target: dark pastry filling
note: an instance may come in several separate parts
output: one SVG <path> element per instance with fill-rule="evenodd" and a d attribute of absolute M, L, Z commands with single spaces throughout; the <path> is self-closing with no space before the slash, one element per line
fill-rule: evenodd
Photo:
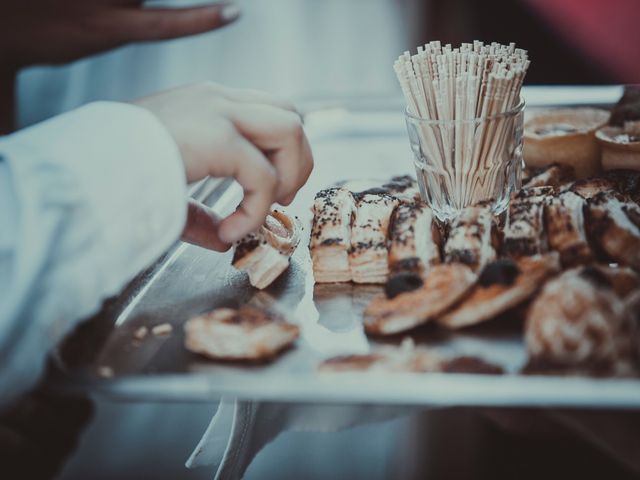
<path fill-rule="evenodd" d="M 565 134 L 574 133 L 578 131 L 575 127 L 567 124 L 550 124 L 539 128 L 534 131 L 539 136 L 563 135 Z"/>
<path fill-rule="evenodd" d="M 579 273 L 582 277 L 592 283 L 594 286 L 602 288 L 611 288 L 611 283 L 609 279 L 602 271 L 595 267 L 591 266 L 587 266 Z"/>
<path fill-rule="evenodd" d="M 423 282 L 420 276 L 414 273 L 408 272 L 402 272 L 390 278 L 385 285 L 384 290 L 387 298 L 392 299 L 400 294 L 416 290 L 423 286 Z"/>
<path fill-rule="evenodd" d="M 486 265 L 482 271 L 478 281 L 479 285 L 486 287 L 497 284 L 509 286 L 515 281 L 520 272 L 518 267 L 511 259 L 500 259 Z"/>

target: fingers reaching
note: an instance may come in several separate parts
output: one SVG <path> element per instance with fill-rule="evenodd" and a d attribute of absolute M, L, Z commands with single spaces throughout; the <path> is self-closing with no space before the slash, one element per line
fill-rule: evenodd
<path fill-rule="evenodd" d="M 275 200 L 280 203 L 286 205 L 291 202 L 296 193 L 307 180 L 313 167 L 313 157 L 299 116 L 289 111 L 267 105 L 241 104 L 234 107 L 233 111 L 229 112 L 229 117 L 240 133 L 264 152 L 272 163 L 276 170 L 278 181 Z"/>
<path fill-rule="evenodd" d="M 234 142 L 230 156 L 231 174 L 244 189 L 244 198 L 235 212 L 223 220 L 220 226 L 219 235 L 222 241 L 229 243 L 233 243 L 252 231 L 256 230 L 263 222 L 273 202 L 277 185 L 277 175 L 274 168 L 263 154 L 255 146 L 245 139 L 238 137 Z"/>

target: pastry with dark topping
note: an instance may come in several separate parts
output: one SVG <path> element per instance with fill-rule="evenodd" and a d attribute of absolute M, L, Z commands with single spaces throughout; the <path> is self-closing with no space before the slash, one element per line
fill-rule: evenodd
<path fill-rule="evenodd" d="M 496 253 L 493 243 L 494 220 L 490 207 L 486 205 L 477 205 L 464 208 L 456 219 L 451 222 L 447 240 L 444 246 L 444 262 L 449 263 L 461 263 L 467 265 L 474 271 L 480 271 L 484 265 L 496 259 Z"/>
<path fill-rule="evenodd" d="M 599 129 L 596 133 L 596 137 L 602 149 L 602 167 L 604 171 L 619 169 L 623 169 L 640 171 L 640 121 L 626 122 L 622 127 L 614 126 L 606 126 Z"/>
<path fill-rule="evenodd" d="M 347 282 L 352 279 L 349 261 L 349 249 L 351 245 L 351 226 L 352 218 L 355 212 L 355 203 L 351 192 L 343 188 L 330 188 L 317 193 L 314 202 L 312 228 L 310 238 L 310 250 L 312 261 L 315 281 L 319 283 Z"/>
<path fill-rule="evenodd" d="M 383 294 L 374 298 L 364 311 L 364 326 L 367 333 L 379 335 L 389 335 L 407 331 L 425 323 L 437 317 L 461 299 L 469 290 L 477 278 L 465 264 L 444 264 L 434 266 L 426 276 L 421 287 L 394 295 L 390 298 Z"/>
<path fill-rule="evenodd" d="M 630 266 L 640 271 L 640 219 L 640 206 L 624 199 L 621 195 L 603 192 L 590 199 L 586 211 L 588 233 L 591 243 L 597 246 L 600 254 L 613 261 Z"/>
<path fill-rule="evenodd" d="M 568 165 L 552 164 L 546 168 L 538 169 L 523 183 L 523 189 L 527 189 L 537 187 L 549 186 L 558 189 L 565 185 L 576 177 L 572 166 Z"/>
<path fill-rule="evenodd" d="M 587 238 L 584 217 L 584 209 L 587 203 L 583 198 L 568 190 L 556 197 L 551 197 L 545 205 L 545 220 L 546 232 L 550 248 L 560 254 L 561 261 L 564 266 L 574 266 L 591 262 L 594 256 Z"/>
<path fill-rule="evenodd" d="M 389 271 L 387 246 L 390 220 L 392 214 L 399 201 L 396 198 L 386 194 L 380 195 L 367 194 L 358 198 L 352 225 L 349 254 L 349 263 L 352 281 L 356 283 L 383 283 L 387 280 Z"/>
<path fill-rule="evenodd" d="M 594 275 L 582 267 L 566 271 L 547 283 L 540 294 L 533 302 L 528 312 L 525 329 L 525 340 L 530 359 L 532 363 L 566 366 L 572 368 L 593 365 L 608 366 L 613 372 L 622 373 L 632 370 L 636 355 L 635 336 L 635 327 L 624 302 L 612 288 L 603 288 L 599 282 L 594 280 Z"/>
<path fill-rule="evenodd" d="M 523 189 L 513 196 L 510 203 L 503 235 L 502 254 L 509 257 L 516 258 L 544 253 L 548 252 L 548 243 L 544 227 L 544 216 L 545 206 L 553 194 L 553 187 L 532 187 L 534 188 Z"/>
<path fill-rule="evenodd" d="M 401 203 L 392 214 L 389 230 L 389 255 L 388 260 L 390 272 L 393 274 L 405 271 L 411 271 L 423 276 L 427 274 L 430 268 L 440 262 L 439 244 L 440 240 L 440 231 L 432 211 L 424 202 Z"/>
<path fill-rule="evenodd" d="M 490 320 L 507 311 L 525 302 L 541 289 L 546 280 L 558 272 L 560 268 L 557 254 L 553 253 L 545 255 L 530 257 L 523 257 L 515 261 L 508 259 L 501 259 L 487 265 L 480 274 L 478 282 L 467 296 L 458 304 L 438 319 L 438 323 L 448 328 L 456 329 L 478 324 Z"/>

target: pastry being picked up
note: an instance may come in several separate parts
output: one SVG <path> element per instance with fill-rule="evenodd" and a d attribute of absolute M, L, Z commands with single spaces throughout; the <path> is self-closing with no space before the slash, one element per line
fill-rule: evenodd
<path fill-rule="evenodd" d="M 281 316 L 251 307 L 245 306 L 239 309 L 221 308 L 197 316 L 185 322 L 185 346 L 188 350 L 216 360 L 237 361 L 258 361 L 270 359 L 291 345 L 300 333 L 298 327 L 285 321 Z"/>
<path fill-rule="evenodd" d="M 540 168 L 554 163 L 572 166 L 578 179 L 591 176 L 600 171 L 600 149 L 595 137 L 596 130 L 605 125 L 609 119 L 609 112 L 601 109 L 587 108 L 566 108 L 564 109 L 555 109 L 542 112 L 525 122 L 524 129 L 524 161 L 528 168 Z"/>
<path fill-rule="evenodd" d="M 267 217 L 264 224 L 259 230 L 244 237 L 236 244 L 232 263 L 235 268 L 247 272 L 251 285 L 259 289 L 265 289 L 288 268 L 291 256 L 299 243 L 301 226 L 296 218 L 292 218 L 280 210 L 273 210 Z"/>

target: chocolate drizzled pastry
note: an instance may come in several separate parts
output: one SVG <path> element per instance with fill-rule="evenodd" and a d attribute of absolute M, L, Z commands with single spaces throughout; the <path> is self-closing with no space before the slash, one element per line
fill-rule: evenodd
<path fill-rule="evenodd" d="M 412 202 L 410 203 L 401 203 L 392 214 L 389 230 L 389 268 L 391 273 L 408 272 L 414 272 L 422 276 L 426 275 L 433 265 L 440 263 L 440 254 L 439 250 L 440 232 L 431 208 L 423 202 Z"/>
<path fill-rule="evenodd" d="M 517 260 L 503 259 L 492 262 L 483 269 L 478 282 L 464 298 L 449 311 L 437 319 L 438 323 L 448 328 L 455 329 L 466 327 L 490 320 L 505 312 L 522 304 L 538 292 L 546 280 L 560 270 L 558 257 L 556 253 L 531 257 L 522 257 Z"/>
<path fill-rule="evenodd" d="M 453 220 L 450 226 L 448 238 L 444 247 L 444 258 L 446 263 L 460 263 L 468 265 L 473 271 L 480 271 L 486 263 L 493 261 L 496 257 L 496 252 L 492 243 L 493 238 L 492 231 L 494 226 L 493 217 L 489 205 L 479 205 L 467 207 L 462 210 L 457 218 Z"/>

